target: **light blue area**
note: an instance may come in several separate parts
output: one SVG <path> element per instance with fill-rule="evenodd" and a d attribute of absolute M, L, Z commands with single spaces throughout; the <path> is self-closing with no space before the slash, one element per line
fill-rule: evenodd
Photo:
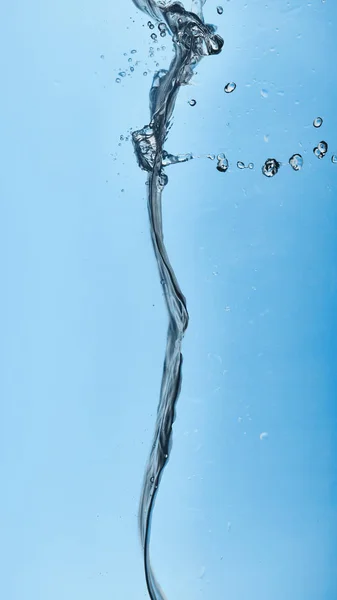
<path fill-rule="evenodd" d="M 203 59 L 191 84 L 181 90 L 167 146 L 168 152 L 226 153 L 231 169 L 222 175 L 207 158 L 167 168 L 169 183 L 164 193 L 164 225 L 168 250 L 187 300 L 191 319 L 184 345 L 184 380 L 175 426 L 173 452 L 161 486 L 153 521 L 153 564 L 169 600 L 232 598 L 236 600 L 333 600 L 337 597 L 336 530 L 337 483 L 336 478 L 336 235 L 337 167 L 329 159 L 337 150 L 337 96 L 335 84 L 337 6 L 331 2 L 223 1 L 224 13 L 219 17 L 214 1 L 205 4 L 206 21 L 215 23 L 226 42 L 221 56 Z M 146 19 L 130 2 L 17 2 L 2 8 L 2 35 L 0 267 L 2 273 L 0 366 L 2 495 L 0 500 L 1 554 L 1 596 L 7 600 L 146 599 L 137 529 L 138 497 L 154 424 L 166 334 L 166 315 L 148 234 L 144 176 L 135 163 L 130 142 L 118 139 L 148 120 L 148 92 L 155 64 L 148 51 L 151 43 L 161 68 L 169 63 L 172 45 L 168 37 L 160 39 L 161 52 L 151 41 Z M 268 156 L 285 163 L 274 180 L 263 178 L 260 167 Z M 286 163 L 294 151 L 303 154 L 304 169 L 296 174 Z M 311 150 L 322 138 L 329 143 L 329 155 L 319 162 Z M 139 59 L 134 72 L 117 84 L 114 79 Z M 236 160 L 255 163 L 254 171 L 236 169 Z M 222 89 L 230 80 L 237 83 L 236 91 L 227 96 Z M 319 131 L 311 126 L 316 115 L 325 119 Z"/>

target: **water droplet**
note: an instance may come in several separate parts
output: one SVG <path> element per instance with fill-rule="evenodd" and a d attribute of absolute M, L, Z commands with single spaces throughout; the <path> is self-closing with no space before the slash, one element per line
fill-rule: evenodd
<path fill-rule="evenodd" d="M 323 123 L 323 119 L 320 117 L 316 117 L 313 122 L 313 126 L 316 128 L 322 127 L 321 126 Z"/>
<path fill-rule="evenodd" d="M 245 165 L 242 161 L 238 161 L 237 163 L 237 167 L 240 169 L 245 169 Z"/>
<path fill-rule="evenodd" d="M 262 168 L 262 173 L 267 177 L 272 177 L 276 175 L 280 167 L 280 164 L 276 159 L 272 158 L 268 158 Z"/>
<path fill-rule="evenodd" d="M 125 71 L 121 71 L 120 73 L 119 71 L 119 76 L 121 77 L 125 77 L 126 76 L 126 72 Z"/>
<path fill-rule="evenodd" d="M 143 73 L 143 76 L 147 76 L 147 72 L 145 70 Z"/>
<path fill-rule="evenodd" d="M 303 157 L 299 154 L 295 154 L 289 159 L 289 163 L 293 169 L 293 170 L 298 171 L 302 169 L 303 165 Z"/>
<path fill-rule="evenodd" d="M 337 164 L 337 155 L 332 155 L 331 160 L 332 163 Z"/>
<path fill-rule="evenodd" d="M 224 14 L 223 13 L 223 8 L 222 6 L 218 6 L 217 9 L 217 13 L 220 15 Z"/>
<path fill-rule="evenodd" d="M 217 158 L 218 160 L 217 165 L 216 167 L 218 171 L 222 172 L 226 172 L 228 169 L 228 161 L 225 155 L 223 154 L 219 154 Z"/>
<path fill-rule="evenodd" d="M 248 168 L 250 169 L 254 169 L 254 162 L 253 164 L 252 162 L 248 164 Z"/>
<path fill-rule="evenodd" d="M 116 83 L 120 83 L 121 81 L 121 79 L 120 78 L 116 78 L 115 82 L 116 80 Z"/>
<path fill-rule="evenodd" d="M 134 54 L 138 51 L 136 49 L 132 49 L 131 52 L 131 54 Z"/>
<path fill-rule="evenodd" d="M 227 93 L 232 93 L 236 88 L 236 84 L 233 82 L 228 82 L 224 88 L 224 91 Z"/>
<path fill-rule="evenodd" d="M 134 72 L 134 68 L 132 65 L 130 68 L 131 73 L 132 72 Z"/>
<path fill-rule="evenodd" d="M 192 100 L 188 100 L 190 101 L 188 102 L 190 106 L 195 106 L 196 104 L 196 100 L 194 99 L 190 99 Z"/>

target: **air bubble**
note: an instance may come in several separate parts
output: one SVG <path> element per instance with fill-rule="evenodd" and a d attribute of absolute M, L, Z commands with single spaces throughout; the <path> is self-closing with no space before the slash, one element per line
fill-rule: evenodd
<path fill-rule="evenodd" d="M 116 78 L 115 82 L 116 80 L 116 83 L 120 83 L 121 81 L 121 79 L 120 78 Z"/>
<path fill-rule="evenodd" d="M 321 153 L 325 154 L 326 153 L 328 149 L 328 145 L 325 141 L 321 141 L 318 145 L 318 149 Z"/>
<path fill-rule="evenodd" d="M 119 76 L 121 77 L 125 77 L 126 76 L 126 72 L 125 71 L 121 71 L 120 73 L 119 71 Z"/>
<path fill-rule="evenodd" d="M 157 39 L 157 37 L 156 33 L 152 33 L 151 36 L 152 39 L 155 40 Z"/>
<path fill-rule="evenodd" d="M 237 167 L 240 169 L 245 169 L 245 165 L 242 161 L 238 161 L 237 163 Z"/>
<path fill-rule="evenodd" d="M 313 126 L 316 128 L 322 127 L 321 126 L 323 123 L 323 119 L 320 117 L 316 117 L 313 122 Z"/>
<path fill-rule="evenodd" d="M 262 173 L 267 177 L 272 177 L 276 175 L 280 167 L 280 164 L 276 159 L 272 158 L 268 158 L 262 168 Z"/>
<path fill-rule="evenodd" d="M 331 160 L 331 161 L 333 164 L 337 164 L 337 155 L 332 155 Z"/>
<path fill-rule="evenodd" d="M 192 100 L 188 100 L 190 101 L 188 102 L 190 106 L 195 106 L 196 104 L 196 100 L 194 99 L 190 99 Z"/>
<path fill-rule="evenodd" d="M 217 9 L 217 13 L 220 15 L 224 14 L 223 13 L 223 8 L 222 6 L 218 6 Z"/>
<path fill-rule="evenodd" d="M 150 21 L 149 20 L 147 24 L 149 28 L 150 29 L 154 29 L 154 24 Z"/>
<path fill-rule="evenodd" d="M 226 172 L 228 169 L 228 161 L 225 155 L 223 154 L 219 154 L 217 158 L 218 160 L 217 165 L 216 167 L 218 171 L 222 172 Z"/>
<path fill-rule="evenodd" d="M 232 93 L 236 88 L 236 84 L 233 82 L 228 82 L 224 88 L 224 91 L 227 93 Z"/>
<path fill-rule="evenodd" d="M 254 162 L 253 164 L 252 162 L 248 164 L 248 169 L 252 169 L 250 170 L 254 169 Z"/>
<path fill-rule="evenodd" d="M 289 163 L 293 170 L 298 171 L 302 169 L 303 165 L 303 157 L 299 154 L 295 154 L 289 159 Z"/>

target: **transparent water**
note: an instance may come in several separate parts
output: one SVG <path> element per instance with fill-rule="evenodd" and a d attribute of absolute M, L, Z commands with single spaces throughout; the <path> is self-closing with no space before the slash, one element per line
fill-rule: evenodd
<path fill-rule="evenodd" d="M 190 45 L 188 36 L 171 40 L 175 24 L 166 20 L 170 2 L 87 3 L 20 2 L 5 8 L 2 23 L 3 64 L 1 218 L 1 380 L 3 493 L 0 502 L 2 541 L 2 596 L 10 599 L 131 598 L 206 598 L 335 600 L 336 594 L 336 327 L 336 93 L 332 78 L 335 70 L 337 9 L 332 2 L 227 2 L 185 3 L 185 9 L 218 29 L 197 28 L 192 35 L 224 38 L 223 49 L 212 57 L 207 44 Z M 168 370 L 161 393 L 164 354 Z M 178 63 L 186 49 L 184 69 Z"/>

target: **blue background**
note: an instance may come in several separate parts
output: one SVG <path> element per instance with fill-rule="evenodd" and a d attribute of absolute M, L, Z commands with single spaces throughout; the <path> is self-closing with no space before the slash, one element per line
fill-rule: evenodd
<path fill-rule="evenodd" d="M 214 0 L 206 1 L 205 21 L 214 23 L 226 41 L 221 55 L 204 59 L 190 85 L 181 89 L 167 146 L 168 152 L 225 153 L 231 165 L 227 174 L 217 172 L 214 161 L 200 159 L 167 168 L 169 183 L 164 193 L 164 228 L 168 250 L 189 306 L 190 324 L 184 343 L 183 387 L 177 411 L 172 455 L 159 492 L 152 528 L 152 562 L 169 600 L 230 597 L 239 600 L 333 600 L 337 597 L 336 330 L 337 272 L 336 268 L 337 168 L 329 159 L 337 149 L 337 93 L 335 84 L 337 6 L 331 2 L 234 0 L 223 2 L 224 13 L 219 17 Z M 168 36 L 153 44 L 145 18 L 130 1 L 16 2 L 3 6 L 1 24 L 2 55 L 0 218 L 1 319 L 0 368 L 2 494 L 0 498 L 1 557 L 1 596 L 7 600 L 134 599 L 146 598 L 137 527 L 139 493 L 154 426 L 166 333 L 166 314 L 148 232 L 145 179 L 134 158 L 128 131 L 147 124 L 149 87 L 155 68 L 168 66 L 173 51 Z M 260 167 L 271 156 L 284 163 L 275 179 L 266 179 Z M 304 169 L 296 174 L 286 162 L 295 151 L 304 155 Z M 322 139 L 329 143 L 329 154 L 319 162 L 311 150 Z M 237 170 L 235 161 L 254 162 L 255 170 Z M 222 89 L 230 80 L 238 84 L 234 93 L 227 95 Z M 323 126 L 316 131 L 311 124 L 316 116 L 323 116 Z"/>

